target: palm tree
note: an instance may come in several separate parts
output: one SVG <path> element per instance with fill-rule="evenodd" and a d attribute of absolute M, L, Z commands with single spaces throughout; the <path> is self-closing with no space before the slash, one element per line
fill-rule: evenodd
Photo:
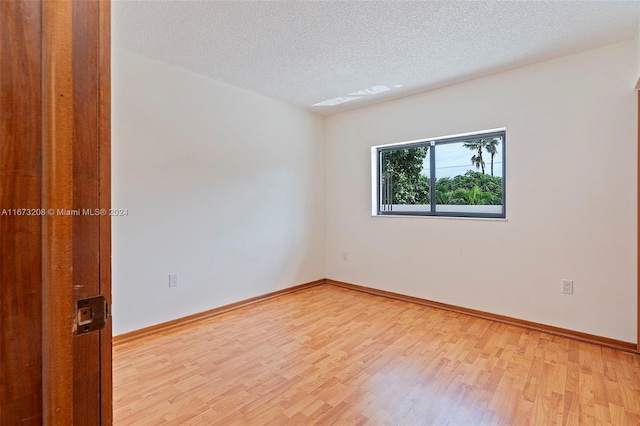
<path fill-rule="evenodd" d="M 436 194 L 437 204 L 455 204 L 456 200 L 455 196 L 455 192 L 452 190 L 448 191 L 437 191 Z"/>
<path fill-rule="evenodd" d="M 491 155 L 491 176 L 494 176 L 494 157 L 497 153 L 497 148 L 500 142 L 500 140 L 496 138 L 494 138 L 489 140 L 486 144 L 486 148 L 487 152 Z"/>
<path fill-rule="evenodd" d="M 481 168 L 483 174 L 485 174 L 485 163 L 482 156 L 482 149 L 486 146 L 489 139 L 478 139 L 474 140 L 471 140 L 463 144 L 463 147 L 470 149 L 473 151 L 477 151 L 477 154 L 474 154 L 471 158 L 471 163 L 477 168 Z"/>
<path fill-rule="evenodd" d="M 454 192 L 453 197 L 455 198 L 455 202 L 451 204 L 472 205 L 487 205 L 496 204 L 495 197 L 492 193 L 488 192 L 484 192 L 479 189 L 477 185 L 470 189 L 463 188 L 459 188 Z"/>
<path fill-rule="evenodd" d="M 482 156 L 481 148 L 479 148 L 478 151 L 478 155 L 473 155 L 471 158 L 471 163 L 477 168 L 481 168 L 483 176 L 485 173 L 485 163 Z"/>

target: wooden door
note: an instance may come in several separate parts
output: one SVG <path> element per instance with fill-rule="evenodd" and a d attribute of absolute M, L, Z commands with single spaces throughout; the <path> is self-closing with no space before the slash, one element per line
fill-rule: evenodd
<path fill-rule="evenodd" d="M 0 425 L 77 424 L 88 425 L 111 424 L 111 323 L 108 318 L 104 329 L 79 334 L 78 300 L 103 294 L 109 307 L 111 290 L 110 253 L 110 67 L 109 1 L 68 1 L 1 0 L 0 5 L 0 367 Z M 90 311 L 90 315 L 98 315 L 100 310 Z"/>

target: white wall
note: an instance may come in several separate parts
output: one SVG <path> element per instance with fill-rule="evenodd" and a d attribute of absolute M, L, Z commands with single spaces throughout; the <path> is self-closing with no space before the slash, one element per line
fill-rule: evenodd
<path fill-rule="evenodd" d="M 636 33 L 635 42 L 636 66 L 636 71 L 634 77 L 635 78 L 636 78 L 640 77 L 640 2 L 638 5 L 638 14 L 639 20 L 637 29 Z"/>
<path fill-rule="evenodd" d="M 434 91 L 331 116 L 326 120 L 326 274 L 329 278 L 627 341 L 636 342 L 636 133 L 634 79 L 634 40 L 498 74 Z M 507 127 L 507 221 L 438 218 L 392 218 L 371 216 L 371 193 L 370 146 L 494 128 Z M 574 295 L 561 295 L 560 280 L 574 279 Z M 349 252 L 348 261 L 342 261 L 342 252 Z"/>
<path fill-rule="evenodd" d="M 199 76 L 169 65 L 114 47 L 112 60 L 113 112 L 112 123 L 113 207 L 129 209 L 129 216 L 113 218 L 113 306 L 115 335 L 324 277 L 324 119 L 306 111 Z M 179 272 L 179 287 L 168 288 L 168 274 Z"/>
<path fill-rule="evenodd" d="M 637 28 L 636 35 L 634 40 L 635 44 L 634 54 L 635 62 L 635 72 L 633 76 L 634 78 L 634 84 L 636 84 L 640 75 L 640 2 L 638 5 L 638 12 L 639 20 Z"/>

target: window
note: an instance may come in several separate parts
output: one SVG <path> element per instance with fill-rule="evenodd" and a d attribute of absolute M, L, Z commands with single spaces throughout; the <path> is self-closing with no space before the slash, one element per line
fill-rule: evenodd
<path fill-rule="evenodd" d="M 505 128 L 477 133 L 451 136 L 397 144 L 373 147 L 372 151 L 374 172 L 373 211 L 375 215 L 408 215 L 505 218 L 505 151 L 506 133 Z"/>

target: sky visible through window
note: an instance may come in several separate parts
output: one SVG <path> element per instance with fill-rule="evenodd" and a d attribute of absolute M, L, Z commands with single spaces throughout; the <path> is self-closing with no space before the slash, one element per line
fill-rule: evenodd
<path fill-rule="evenodd" d="M 463 175 L 469 170 L 481 172 L 481 168 L 477 168 L 471 162 L 471 158 L 476 152 L 462 146 L 462 143 L 443 144 L 435 147 L 436 159 L 436 179 L 447 177 L 453 177 L 459 175 Z M 497 146 L 497 152 L 493 160 L 494 170 L 494 176 L 498 177 L 502 177 L 502 142 Z M 483 159 L 485 163 L 485 174 L 491 175 L 491 155 L 487 152 L 483 150 Z M 428 154 L 423 163 L 423 169 L 422 174 L 428 177 L 430 172 L 429 161 L 429 156 Z M 429 147 L 430 151 L 434 147 Z"/>

